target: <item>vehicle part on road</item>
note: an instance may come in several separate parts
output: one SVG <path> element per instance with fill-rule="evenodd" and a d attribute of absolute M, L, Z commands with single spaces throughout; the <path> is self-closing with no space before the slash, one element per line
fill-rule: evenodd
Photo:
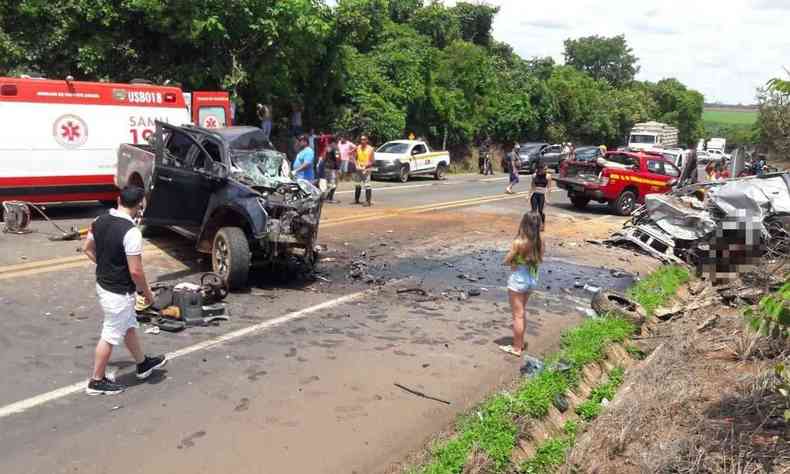
<path fill-rule="evenodd" d="M 211 305 L 222 301 L 228 296 L 228 290 L 225 282 L 220 275 L 213 273 L 205 273 L 200 279 L 201 292 L 203 297 L 202 302 L 203 305 Z"/>
<path fill-rule="evenodd" d="M 35 210 L 48 222 L 60 232 L 60 235 L 48 237 L 52 241 L 64 241 L 79 240 L 81 234 L 76 228 L 66 231 L 49 218 L 41 208 L 33 203 L 21 201 L 3 201 L 3 209 L 4 221 L 3 232 L 15 234 L 25 234 L 33 232 L 28 227 L 32 219 L 31 212 L 31 208 Z"/>
<path fill-rule="evenodd" d="M 610 202 L 610 205 L 613 211 L 622 216 L 629 216 L 635 210 L 637 203 L 637 194 L 632 190 L 624 190 L 616 200 Z"/>
<path fill-rule="evenodd" d="M 595 294 L 590 305 L 599 315 L 603 316 L 608 314 L 623 318 L 632 322 L 638 327 L 644 324 L 647 314 L 643 307 L 638 303 L 622 294 L 613 290 L 601 290 Z"/>
<path fill-rule="evenodd" d="M 451 402 L 431 396 L 427 395 L 424 393 L 404 386 L 398 383 L 394 383 L 395 386 L 407 392 L 422 398 L 442 403 L 447 405 L 451 405 Z"/>
<path fill-rule="evenodd" d="M 396 292 L 397 294 L 414 293 L 418 294 L 422 296 L 426 296 L 428 295 L 427 291 L 421 288 L 414 287 L 416 288 L 408 288 L 398 289 Z"/>

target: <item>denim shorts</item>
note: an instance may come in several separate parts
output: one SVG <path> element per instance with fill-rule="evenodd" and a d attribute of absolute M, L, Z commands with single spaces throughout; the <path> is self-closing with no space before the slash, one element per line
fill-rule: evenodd
<path fill-rule="evenodd" d="M 507 288 L 512 291 L 519 293 L 526 293 L 531 291 L 537 287 L 538 283 L 538 278 L 532 273 L 528 267 L 524 266 L 520 266 L 509 276 L 508 281 Z"/>

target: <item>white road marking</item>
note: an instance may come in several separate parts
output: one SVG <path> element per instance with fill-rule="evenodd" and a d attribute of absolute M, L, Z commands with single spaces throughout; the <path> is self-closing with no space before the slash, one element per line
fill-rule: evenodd
<path fill-rule="evenodd" d="M 383 191 L 409 189 L 426 187 L 435 186 L 447 186 L 461 184 L 466 182 L 462 181 L 454 181 L 452 182 L 432 183 L 401 186 L 394 185 L 396 186 L 373 187 L 372 189 L 377 192 Z M 346 190 L 342 191 L 337 191 L 336 194 L 349 194 L 354 192 L 354 190 Z"/>
<path fill-rule="evenodd" d="M 239 329 L 167 354 L 167 358 L 170 360 L 185 356 L 198 351 L 205 350 L 224 343 L 295 320 L 302 318 L 312 313 L 350 302 L 372 293 L 377 290 L 366 290 L 341 297 L 250 326 Z M 82 381 L 0 407 L 0 419 L 29 410 L 38 406 L 72 395 L 85 389 L 87 381 Z"/>
<path fill-rule="evenodd" d="M 490 178 L 478 180 L 481 182 L 487 182 L 504 181 L 510 179 L 507 177 L 500 177 L 496 178 Z"/>

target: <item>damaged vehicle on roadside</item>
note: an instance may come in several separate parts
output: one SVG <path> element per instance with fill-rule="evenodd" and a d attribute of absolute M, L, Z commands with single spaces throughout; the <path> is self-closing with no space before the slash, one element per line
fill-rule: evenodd
<path fill-rule="evenodd" d="M 321 192 L 308 181 L 292 179 L 290 167 L 285 155 L 275 150 L 259 128 L 245 126 L 211 129 L 189 126 L 175 126 L 157 121 L 155 131 L 148 144 L 122 144 L 118 150 L 117 186 L 136 185 L 146 190 L 146 203 L 140 222 L 147 234 L 156 227 L 167 227 L 195 242 L 198 252 L 211 255 L 212 270 L 221 276 L 230 290 L 245 288 L 250 270 L 255 265 L 270 263 L 296 255 L 311 268 L 316 262 L 315 248 L 322 207 Z"/>

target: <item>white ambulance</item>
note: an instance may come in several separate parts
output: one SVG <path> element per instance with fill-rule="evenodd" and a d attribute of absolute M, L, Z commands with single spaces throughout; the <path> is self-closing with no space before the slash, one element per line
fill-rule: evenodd
<path fill-rule="evenodd" d="M 156 120 L 178 125 L 193 123 L 209 128 L 231 126 L 228 92 L 196 92 L 186 95 L 177 87 L 146 84 L 122 84 L 41 79 L 0 77 L 0 201 L 18 200 L 34 202 L 113 201 L 117 195 L 114 181 L 117 164 L 117 149 L 121 143 L 144 143 L 154 130 Z"/>

